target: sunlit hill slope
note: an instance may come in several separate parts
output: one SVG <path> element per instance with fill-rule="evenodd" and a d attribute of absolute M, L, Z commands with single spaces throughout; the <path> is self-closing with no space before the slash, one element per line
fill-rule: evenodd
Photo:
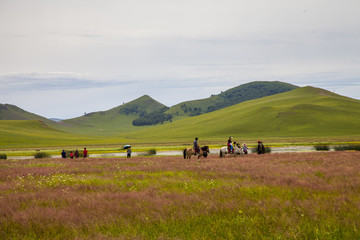
<path fill-rule="evenodd" d="M 150 126 L 139 127 L 135 127 L 132 125 L 132 121 L 140 116 L 141 114 L 148 113 L 162 109 L 166 106 L 158 102 L 149 96 L 145 95 L 132 101 L 116 107 L 109 110 L 91 113 L 85 115 L 77 118 L 62 121 L 63 126 L 61 129 L 65 131 L 69 131 L 80 134 L 103 135 L 113 135 L 117 133 L 122 133 L 127 132 L 133 130 L 137 130 L 147 128 Z"/>
<path fill-rule="evenodd" d="M 157 126 L 150 129 L 134 132 L 130 135 L 136 138 L 147 138 L 159 140 L 174 139 L 191 139 L 196 136 L 206 139 L 217 139 L 222 138 L 226 139 L 229 136 L 234 136 L 238 138 L 249 138 L 310 137 L 347 136 L 360 136 L 360 101 L 335 94 L 322 89 L 311 87 L 303 87 L 284 93 L 245 102 L 230 107 L 206 114 L 181 120 L 161 126 Z"/>

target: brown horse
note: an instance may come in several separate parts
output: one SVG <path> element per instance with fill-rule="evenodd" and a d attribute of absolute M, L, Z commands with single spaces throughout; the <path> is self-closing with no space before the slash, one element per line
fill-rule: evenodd
<path fill-rule="evenodd" d="M 184 159 L 188 158 L 189 159 L 194 155 L 198 155 L 198 158 L 203 157 L 201 156 L 207 157 L 208 153 L 210 153 L 209 148 L 208 146 L 205 146 L 200 148 L 200 153 L 194 151 L 196 150 L 192 147 L 184 149 L 183 152 Z"/>

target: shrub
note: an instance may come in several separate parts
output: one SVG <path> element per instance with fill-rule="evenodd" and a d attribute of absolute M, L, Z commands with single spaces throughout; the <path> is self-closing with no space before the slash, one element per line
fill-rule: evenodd
<path fill-rule="evenodd" d="M 7 155 L 5 154 L 0 154 L 0 159 L 7 159 Z"/>
<path fill-rule="evenodd" d="M 334 147 L 335 151 L 360 151 L 360 145 L 339 145 Z"/>
<path fill-rule="evenodd" d="M 253 147 L 249 149 L 248 148 L 248 153 L 257 153 L 258 149 L 257 147 Z M 266 147 L 265 145 L 265 153 L 271 153 L 272 149 L 271 151 L 271 147 Z"/>
<path fill-rule="evenodd" d="M 265 147 L 265 153 L 271 153 L 271 147 Z"/>
<path fill-rule="evenodd" d="M 151 149 L 147 151 L 139 154 L 137 155 L 141 156 L 149 156 L 156 155 L 156 149 Z"/>
<path fill-rule="evenodd" d="M 314 146 L 315 150 L 320 151 L 329 151 L 330 149 L 331 148 L 327 145 L 318 145 Z"/>
<path fill-rule="evenodd" d="M 35 153 L 34 157 L 37 158 L 49 158 L 52 156 L 48 153 L 44 152 L 39 152 Z"/>

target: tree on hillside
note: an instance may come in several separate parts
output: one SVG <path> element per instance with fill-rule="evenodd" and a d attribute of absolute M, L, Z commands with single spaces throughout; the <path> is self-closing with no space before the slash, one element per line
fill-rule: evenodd
<path fill-rule="evenodd" d="M 158 111 L 157 111 L 147 114 L 145 114 L 136 119 L 133 120 L 132 123 L 135 127 L 136 126 L 155 125 L 161 123 L 161 124 L 165 122 L 166 121 L 172 121 L 173 116 L 170 114 L 163 113 L 169 108 L 167 107 L 165 107 Z"/>

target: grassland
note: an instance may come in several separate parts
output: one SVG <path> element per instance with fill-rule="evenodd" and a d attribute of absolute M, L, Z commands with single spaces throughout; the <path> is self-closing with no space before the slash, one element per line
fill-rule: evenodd
<path fill-rule="evenodd" d="M 325 153 L 251 155 L 241 158 L 220 158 L 213 156 L 199 161 L 195 159 L 185 160 L 180 157 L 153 157 L 82 159 L 1 160 L 0 171 L 0 239 L 360 239 L 360 169 L 359 152 L 327 152 Z"/>
<path fill-rule="evenodd" d="M 102 144 L 106 145 L 106 141 L 93 136 L 80 135 L 62 131 L 58 129 L 48 125 L 41 121 L 37 120 L 0 120 L 0 148 L 6 150 L 27 149 L 25 148 L 39 149 L 52 147 L 75 146 L 83 146 L 90 143 L 94 144 Z"/>

